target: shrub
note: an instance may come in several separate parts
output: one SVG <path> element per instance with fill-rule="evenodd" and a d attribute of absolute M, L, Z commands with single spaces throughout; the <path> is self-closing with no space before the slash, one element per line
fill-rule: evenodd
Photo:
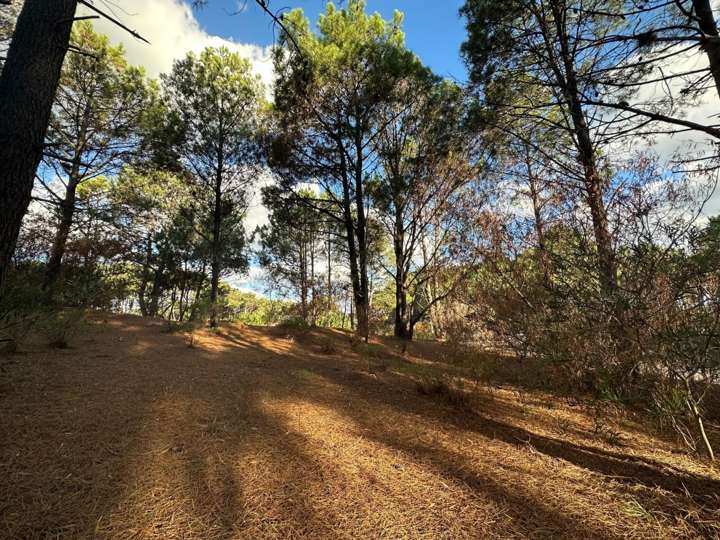
<path fill-rule="evenodd" d="M 324 337 L 319 340 L 318 346 L 319 350 L 322 354 L 329 355 L 334 355 L 338 353 L 338 348 L 334 340 L 330 338 Z"/>
<path fill-rule="evenodd" d="M 308 329 L 309 327 L 308 323 L 302 317 L 298 316 L 287 316 L 282 319 L 278 325 L 283 328 L 292 329 Z"/>
<path fill-rule="evenodd" d="M 472 408 L 469 394 L 464 389 L 460 380 L 453 380 L 446 377 L 436 376 L 426 376 L 420 378 L 416 383 L 416 389 L 421 394 L 427 396 L 435 397 L 458 409 L 469 410 Z"/>
<path fill-rule="evenodd" d="M 45 337 L 47 343 L 50 347 L 62 349 L 68 348 L 72 339 L 77 335 L 81 328 L 85 318 L 85 314 L 84 310 L 78 308 L 55 311 L 50 311 L 43 315 L 38 324 L 40 330 Z"/>
<path fill-rule="evenodd" d="M 9 311 L 4 313 L 0 314 L 0 351 L 6 354 L 10 354 L 16 352 L 23 341 L 31 330 L 36 320 L 36 316 L 18 311 Z"/>
<path fill-rule="evenodd" d="M 186 327 L 181 323 L 176 321 L 170 320 L 166 320 L 161 331 L 165 333 L 171 334 L 176 333 L 184 329 Z"/>

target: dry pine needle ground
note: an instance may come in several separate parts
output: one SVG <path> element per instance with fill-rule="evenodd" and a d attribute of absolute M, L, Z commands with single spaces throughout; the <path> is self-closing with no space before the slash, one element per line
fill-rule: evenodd
<path fill-rule="evenodd" d="M 611 446 L 593 433 L 593 421 L 576 408 L 544 395 L 518 392 L 510 388 L 471 388 L 472 401 L 458 403 L 419 389 L 410 366 L 432 366 L 441 370 L 439 344 L 418 344 L 402 359 L 393 347 L 358 348 L 343 334 L 324 331 L 300 334 L 282 330 L 229 326 L 216 333 L 198 332 L 191 341 L 186 334 L 163 332 L 163 322 L 115 316 L 103 321 L 98 317 L 66 351 L 37 345 L 0 360 L 0 538 L 155 538 L 160 539 L 355 538 L 720 538 L 720 473 L 681 452 L 671 443 L 641 432 L 620 418 L 614 428 L 624 443 Z"/>

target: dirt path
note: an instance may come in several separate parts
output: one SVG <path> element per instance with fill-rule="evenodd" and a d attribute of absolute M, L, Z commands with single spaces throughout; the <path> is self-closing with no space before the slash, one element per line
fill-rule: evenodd
<path fill-rule="evenodd" d="M 327 333 L 295 339 L 278 330 L 231 327 L 216 335 L 205 334 L 190 348 L 184 335 L 163 333 L 163 323 L 127 317 L 94 322 L 69 350 L 36 349 L 3 361 L 0 386 L 0 538 L 139 538 L 176 539 L 285 538 L 720 538 L 720 474 L 676 452 L 668 443 L 625 430 L 625 446 L 612 447 L 591 434 L 590 421 L 571 406 L 552 404 L 540 396 L 519 397 L 510 390 L 478 390 L 482 398 L 467 411 L 435 396 L 422 395 L 394 353 L 355 354 L 346 337 Z"/>

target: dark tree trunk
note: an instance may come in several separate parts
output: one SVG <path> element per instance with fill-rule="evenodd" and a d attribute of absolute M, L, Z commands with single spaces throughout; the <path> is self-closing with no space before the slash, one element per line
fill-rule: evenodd
<path fill-rule="evenodd" d="M 408 341 L 412 341 L 414 336 L 414 328 L 418 321 L 413 320 L 412 319 L 408 325 L 407 330 L 407 332 L 405 338 Z"/>
<path fill-rule="evenodd" d="M 352 301 L 350 306 L 351 310 L 350 316 L 351 328 L 355 330 L 353 314 L 353 303 L 358 316 L 358 333 L 363 337 L 367 338 L 367 310 L 363 308 L 366 304 L 364 298 L 358 252 L 359 248 L 356 239 L 359 240 L 360 236 L 356 234 L 356 228 L 353 221 L 352 210 L 352 203 L 350 193 L 350 181 L 347 174 L 347 166 L 344 150 L 340 147 L 341 164 L 343 176 L 343 223 L 345 230 L 347 241 L 351 282 L 352 288 Z M 365 328 L 361 328 L 361 316 L 364 316 Z"/>
<path fill-rule="evenodd" d="M 565 25 L 567 13 L 562 11 L 558 5 L 553 4 L 553 11 L 564 71 L 564 79 L 559 68 L 555 66 L 558 82 L 562 89 L 569 109 L 579 162 L 583 169 L 583 175 L 586 201 L 590 211 L 597 254 L 597 268 L 602 296 L 613 319 L 608 329 L 616 341 L 617 348 L 621 352 L 628 350 L 630 344 L 626 326 L 626 309 L 619 294 L 616 256 L 614 251 L 603 193 L 604 182 L 597 164 L 597 155 L 581 102 L 581 98 L 575 66 L 576 59 L 573 55 Z"/>
<path fill-rule="evenodd" d="M 309 324 L 308 293 L 307 262 L 307 252 L 304 239 L 301 240 L 300 253 L 300 286 L 301 308 L 301 316 L 305 324 Z"/>
<path fill-rule="evenodd" d="M 70 233 L 73 222 L 75 208 L 76 192 L 78 182 L 77 175 L 71 174 L 68 183 L 64 200 L 60 203 L 60 218 L 50 256 L 47 265 L 45 279 L 43 287 L 49 297 L 51 297 L 61 271 L 62 261 L 65 251 L 66 243 Z"/>
<path fill-rule="evenodd" d="M 167 318 L 169 320 L 173 320 L 174 309 L 177 302 L 177 288 L 173 287 L 171 294 L 170 303 L 166 313 L 164 313 L 164 318 Z"/>
<path fill-rule="evenodd" d="M 211 266 L 211 282 L 210 305 L 210 316 L 209 323 L 210 327 L 215 328 L 218 326 L 218 312 L 219 308 L 218 303 L 218 299 L 220 268 L 218 257 L 214 256 Z"/>
<path fill-rule="evenodd" d="M 150 294 L 149 302 L 147 306 L 147 314 L 152 317 L 158 316 L 159 305 L 159 301 L 162 291 L 163 285 L 162 281 L 165 268 L 162 264 L 158 266 L 155 272 L 153 280 L 153 285 Z"/>
<path fill-rule="evenodd" d="M 564 78 L 556 66 L 558 82 L 563 89 L 572 121 L 579 161 L 583 171 L 586 201 L 590 210 L 597 252 L 598 269 L 602 291 L 612 299 L 617 291 L 617 272 L 616 263 L 603 195 L 603 180 L 598 170 L 595 149 L 580 100 L 580 95 L 575 68 L 564 23 L 565 15 L 558 6 L 553 5 L 553 14 L 560 44 L 564 74 Z"/>
<path fill-rule="evenodd" d="M 396 264 L 395 281 L 395 311 L 394 336 L 403 339 L 411 339 L 411 335 L 409 325 L 409 318 L 407 300 L 407 276 L 405 269 L 406 254 L 404 245 L 405 241 L 404 229 L 402 217 L 402 211 L 396 203 L 396 212 L 393 236 L 393 245 Z"/>
<path fill-rule="evenodd" d="M 310 278 L 309 282 L 310 292 L 310 326 L 315 327 L 317 318 L 317 301 L 316 294 L 315 271 L 315 246 L 314 231 L 312 234 L 310 241 Z"/>
<path fill-rule="evenodd" d="M 705 38 L 710 38 L 702 42 L 702 47 L 708 58 L 710 68 L 716 87 L 717 92 L 720 97 L 720 37 L 710 1 L 708 0 L 693 0 L 692 2 L 695 13 L 698 20 L 698 25 Z"/>
<path fill-rule="evenodd" d="M 66 243 L 73 223 L 77 188 L 82 180 L 81 169 L 82 157 L 86 144 L 86 139 L 89 128 L 90 117 L 92 110 L 92 101 L 87 98 L 82 114 L 71 164 L 65 168 L 68 175 L 68 181 L 64 199 L 60 205 L 61 217 L 56 234 L 54 243 L 46 271 L 46 276 L 44 287 L 48 294 L 48 298 L 52 298 L 53 291 L 61 270 Z"/>
<path fill-rule="evenodd" d="M 202 293 L 202 288 L 204 284 L 206 277 L 206 263 L 203 262 L 203 264 L 198 281 L 197 286 L 194 291 L 193 305 L 192 305 L 189 317 L 189 321 L 195 321 L 197 318 L 200 298 Z"/>
<path fill-rule="evenodd" d="M 403 339 L 412 339 L 411 333 L 409 329 L 409 322 L 407 300 L 407 296 L 403 285 L 396 282 L 396 302 L 395 313 L 394 336 Z"/>
<path fill-rule="evenodd" d="M 138 302 L 141 316 L 145 317 L 148 315 L 147 308 L 145 300 L 145 296 L 147 287 L 147 281 L 143 278 L 138 289 Z"/>
<path fill-rule="evenodd" d="M 327 301 L 328 317 L 333 309 L 332 284 L 332 268 L 331 233 L 328 228 L 327 249 L 327 293 L 328 297 Z"/>
<path fill-rule="evenodd" d="M 144 317 L 148 316 L 148 311 L 146 301 L 146 296 L 147 286 L 150 279 L 150 266 L 152 254 L 152 241 L 151 234 L 147 233 L 146 240 L 145 259 L 143 265 L 143 269 L 140 284 L 138 290 L 138 301 L 141 314 Z"/>
<path fill-rule="evenodd" d="M 369 337 L 369 296 L 368 263 L 367 221 L 364 204 L 363 176 L 364 172 L 361 130 L 361 126 L 357 126 L 356 130 L 355 145 L 356 149 L 355 178 L 355 201 L 357 216 L 356 234 L 358 246 L 359 278 L 359 290 L 356 294 L 356 305 L 357 329 L 358 334 L 367 341 Z"/>
<path fill-rule="evenodd" d="M 77 0 L 26 0 L 20 13 L 0 78 L 0 185 L 0 298 L 2 298 L 7 273 L 10 265 L 23 218 L 29 204 L 36 171 L 42 156 L 44 140 L 65 54 L 67 50 L 72 23 L 77 4 Z"/>
<path fill-rule="evenodd" d="M 352 290 L 352 296 L 350 306 L 350 314 L 351 328 L 354 330 L 353 305 L 357 306 L 364 304 L 361 289 L 361 283 L 358 266 L 358 257 L 353 225 L 350 210 L 346 208 L 345 226 L 348 237 L 349 261 Z"/>
<path fill-rule="evenodd" d="M 210 327 L 215 328 L 218 326 L 218 298 L 219 284 L 221 269 L 221 237 L 222 215 L 222 169 L 219 167 L 217 175 L 215 189 L 215 195 L 213 215 L 212 248 L 211 277 L 210 306 L 210 318 L 209 323 Z"/>
<path fill-rule="evenodd" d="M 350 327 L 351 331 L 355 331 L 356 327 L 355 311 L 354 310 L 355 305 L 354 296 L 349 299 L 349 319 Z"/>
<path fill-rule="evenodd" d="M 180 284 L 180 295 L 178 311 L 178 319 L 180 322 L 184 321 L 186 309 L 187 309 L 187 302 L 189 294 L 189 289 L 187 281 L 187 264 L 183 263 L 183 269 L 182 278 Z"/>

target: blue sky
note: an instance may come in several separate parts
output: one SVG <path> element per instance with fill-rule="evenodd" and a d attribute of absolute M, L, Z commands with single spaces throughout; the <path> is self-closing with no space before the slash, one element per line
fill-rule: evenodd
<path fill-rule="evenodd" d="M 429 66 L 439 75 L 464 81 L 466 77 L 466 71 L 459 53 L 460 46 L 465 37 L 464 25 L 458 13 L 463 0 L 368 0 L 366 9 L 370 12 L 378 11 L 384 18 L 389 19 L 396 8 L 405 14 L 404 28 L 408 46 Z M 195 12 L 196 19 L 208 33 L 243 43 L 253 43 L 263 46 L 271 45 L 273 41 L 273 29 L 268 16 L 251 0 L 244 0 L 240 2 L 225 0 L 211 0 L 206 7 Z M 285 7 L 301 7 L 313 23 L 317 21 L 318 15 L 325 10 L 327 0 L 271 0 L 270 6 L 274 9 Z M 228 15 L 238 10 L 238 6 L 244 7 L 237 15 Z M 338 0 L 335 5 L 342 6 Z"/>

